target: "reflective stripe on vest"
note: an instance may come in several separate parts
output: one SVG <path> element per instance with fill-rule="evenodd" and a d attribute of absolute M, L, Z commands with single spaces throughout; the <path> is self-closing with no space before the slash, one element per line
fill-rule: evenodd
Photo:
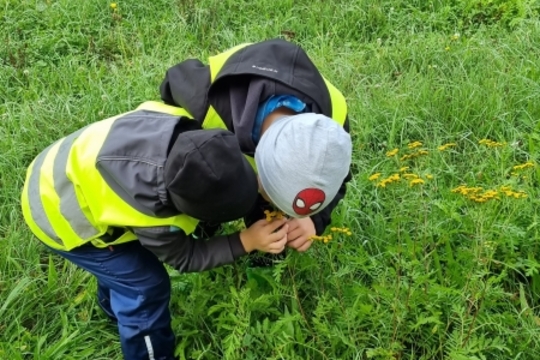
<path fill-rule="evenodd" d="M 91 223 L 80 208 L 75 189 L 73 184 L 66 175 L 66 170 L 71 148 L 74 142 L 83 131 L 85 129 L 81 129 L 65 138 L 61 143 L 57 154 L 54 160 L 53 169 L 54 188 L 59 198 L 60 203 L 59 206 L 61 215 L 66 219 L 69 219 L 69 224 L 78 237 L 84 239 L 95 237 L 99 232 Z"/>
<path fill-rule="evenodd" d="M 112 125 L 115 120 L 132 112 L 128 113 L 94 123 L 52 144 L 36 157 L 28 169 L 21 200 L 24 218 L 34 234 L 47 245 L 60 250 L 70 250 L 87 242 L 91 242 L 98 247 L 105 247 L 109 245 L 135 240 L 136 236 L 126 229 L 125 233 L 113 242 L 106 243 L 100 239 L 112 227 L 135 227 L 172 226 L 181 228 L 188 234 L 193 232 L 199 221 L 183 214 L 165 218 L 157 218 L 143 214 L 132 207 L 110 188 L 95 166 L 98 153 L 106 140 Z M 164 108 L 160 106 L 161 111 L 171 115 L 183 115 L 186 111 L 173 107 Z M 151 103 L 147 103 L 139 108 L 155 111 Z"/>
<path fill-rule="evenodd" d="M 64 245 L 53 229 L 51 224 L 44 209 L 43 202 L 41 201 L 40 180 L 41 169 L 45 158 L 48 154 L 53 144 L 40 153 L 29 170 L 29 175 L 26 183 L 27 189 L 23 193 L 23 197 L 22 201 L 23 205 L 23 210 L 25 217 L 30 216 L 41 231 L 45 235 L 60 245 Z M 36 201 L 27 202 L 27 198 L 36 199 Z M 24 204 L 28 204 L 29 206 L 25 208 Z"/>

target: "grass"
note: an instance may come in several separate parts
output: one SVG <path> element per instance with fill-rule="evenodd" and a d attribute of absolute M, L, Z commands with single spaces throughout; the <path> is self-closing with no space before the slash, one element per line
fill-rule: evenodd
<path fill-rule="evenodd" d="M 95 305 L 95 279 L 44 250 L 23 223 L 18 200 L 26 168 L 44 146 L 86 124 L 132 109 L 143 101 L 159 98 L 158 87 L 167 68 L 189 57 L 205 58 L 241 42 L 283 37 L 302 45 L 327 78 L 343 91 L 348 100 L 354 138 L 354 175 L 346 198 L 335 213 L 333 226 L 350 227 L 353 236 L 335 236 L 329 244 L 317 242 L 307 254 L 291 253 L 283 263 L 258 275 L 265 280 L 266 288 L 247 281 L 245 264 L 240 263 L 200 274 L 181 275 L 171 271 L 174 292 L 171 304 L 178 341 L 177 352 L 184 359 L 537 359 L 540 355 L 540 270 L 538 201 L 540 138 L 537 124 L 540 114 L 540 29 L 538 1 L 436 0 L 241 1 L 191 0 L 120 1 L 115 12 L 107 1 L 0 0 L 0 185 L 0 359 L 121 359 L 115 328 L 108 323 Z M 452 190 L 462 185 L 496 191 L 499 198 L 478 202 Z M 526 193 L 526 199 L 510 197 L 500 188 L 504 186 Z M 425 183 L 411 186 L 405 174 L 417 174 Z M 401 161 L 402 156 L 420 149 L 428 154 Z M 381 187 L 376 184 L 397 173 L 401 179 Z M 497 148 L 484 145 L 482 138 L 506 144 Z M 536 164 L 513 173 L 513 167 L 530 161 Z M 407 148 L 414 140 L 423 143 L 418 149 Z M 446 143 L 457 144 L 442 151 L 437 148 Z M 378 180 L 368 180 L 374 173 L 382 173 Z M 385 155 L 394 148 L 399 150 L 395 156 Z"/>

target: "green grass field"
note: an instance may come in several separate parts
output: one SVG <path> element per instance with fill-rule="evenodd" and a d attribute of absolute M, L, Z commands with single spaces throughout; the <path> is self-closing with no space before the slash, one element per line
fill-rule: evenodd
<path fill-rule="evenodd" d="M 282 37 L 301 44 L 321 70 L 347 97 L 354 139 L 354 175 L 345 201 L 336 209 L 333 226 L 350 228 L 352 236 L 334 234 L 330 243 L 316 242 L 306 254 L 290 253 L 284 262 L 260 275 L 259 283 L 248 281 L 243 262 L 204 273 L 183 275 L 171 271 L 173 324 L 178 338 L 177 353 L 184 359 L 540 359 L 540 216 L 539 212 L 540 156 L 540 2 L 532 0 L 273 0 L 189 0 L 119 1 L 115 10 L 103 0 L 0 0 L 0 359 L 121 359 L 116 330 L 96 308 L 94 279 L 58 257 L 50 255 L 31 234 L 22 220 L 19 199 L 26 168 L 35 156 L 51 142 L 91 122 L 128 111 L 145 101 L 159 99 L 158 87 L 167 68 L 189 57 L 205 58 L 240 43 Z"/>

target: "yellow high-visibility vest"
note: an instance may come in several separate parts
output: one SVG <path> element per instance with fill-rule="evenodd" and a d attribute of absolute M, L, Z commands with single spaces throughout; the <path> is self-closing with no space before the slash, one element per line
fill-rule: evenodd
<path fill-rule="evenodd" d="M 149 102 L 141 105 L 137 110 L 96 122 L 55 142 L 38 155 L 28 168 L 21 199 L 23 216 L 31 230 L 39 239 L 52 248 L 67 251 L 89 242 L 100 248 L 135 240 L 136 236 L 128 229 L 132 227 L 175 226 L 190 234 L 195 230 L 198 220 L 183 214 L 162 218 L 146 215 L 129 204 L 109 186 L 96 167 L 97 157 L 115 121 L 139 110 L 147 110 L 156 111 L 156 104 L 160 105 L 158 113 L 172 115 L 173 120 L 188 115 L 184 109 Z M 112 242 L 104 242 L 101 238 L 113 228 L 125 229 L 125 233 Z"/>

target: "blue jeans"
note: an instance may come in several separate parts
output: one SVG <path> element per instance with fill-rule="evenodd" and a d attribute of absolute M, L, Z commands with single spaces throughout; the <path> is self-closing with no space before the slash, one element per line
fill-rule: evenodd
<path fill-rule="evenodd" d="M 155 255 L 145 248 L 137 240 L 128 243 L 115 246 L 110 248 L 100 249 L 88 244 L 67 252 L 49 249 L 97 277 L 98 289 L 97 295 L 100 306 L 109 317 L 117 321 L 123 355 L 126 360 L 174 360 L 175 339 L 171 326 L 171 318 L 169 308 L 171 289 L 169 277 L 163 265 Z"/>

